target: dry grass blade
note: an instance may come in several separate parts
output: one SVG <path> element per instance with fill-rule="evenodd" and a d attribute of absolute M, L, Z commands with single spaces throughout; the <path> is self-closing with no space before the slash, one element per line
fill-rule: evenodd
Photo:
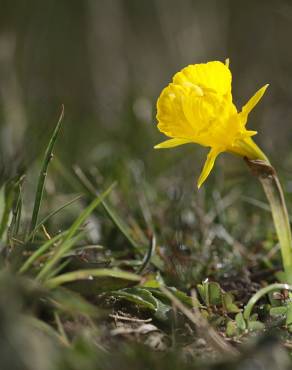
<path fill-rule="evenodd" d="M 160 286 L 160 290 L 168 297 L 174 306 L 178 309 L 195 325 L 199 332 L 204 338 L 213 348 L 221 353 L 224 353 L 230 355 L 234 355 L 238 354 L 238 351 L 227 343 L 209 324 L 202 316 L 199 310 L 194 303 L 193 307 L 194 313 L 189 309 L 170 292 L 166 287 Z M 194 301 L 195 303 L 195 296 Z"/>

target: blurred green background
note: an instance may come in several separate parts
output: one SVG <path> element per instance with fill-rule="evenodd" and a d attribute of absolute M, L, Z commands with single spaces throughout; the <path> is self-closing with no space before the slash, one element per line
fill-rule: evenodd
<path fill-rule="evenodd" d="M 190 170 L 192 185 L 199 172 L 205 151 L 195 147 L 156 152 L 151 148 L 162 139 L 155 126 L 155 102 L 163 87 L 170 81 L 173 74 L 188 64 L 230 58 L 233 75 L 234 100 L 239 108 L 262 85 L 270 83 L 269 91 L 250 118 L 249 127 L 259 131 L 256 140 L 279 168 L 291 176 L 291 145 L 292 133 L 290 129 L 292 117 L 292 53 L 289 46 L 292 30 L 292 1 L 176 0 L 53 0 L 47 1 L 25 0 L 0 0 L 0 97 L 1 151 L 0 165 L 2 177 L 15 172 L 19 163 L 29 164 L 40 153 L 57 119 L 61 104 L 65 104 L 65 122 L 61 139 L 58 144 L 57 153 L 67 164 L 111 161 L 115 159 L 140 160 L 145 164 L 149 178 L 166 169 L 178 158 L 183 159 Z M 221 164 L 227 161 L 230 170 L 235 160 L 223 157 Z"/>

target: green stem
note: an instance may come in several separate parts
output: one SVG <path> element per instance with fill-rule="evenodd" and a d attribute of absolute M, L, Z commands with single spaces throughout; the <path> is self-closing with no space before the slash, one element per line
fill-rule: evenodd
<path fill-rule="evenodd" d="M 251 297 L 246 306 L 244 310 L 243 315 L 245 320 L 249 321 L 250 317 L 252 311 L 254 306 L 257 302 L 259 300 L 265 295 L 271 292 L 279 290 L 287 290 L 291 291 L 292 290 L 292 286 L 287 284 L 280 283 L 276 283 L 267 286 L 261 289 L 255 294 Z"/>
<path fill-rule="evenodd" d="M 283 191 L 275 169 L 266 161 L 260 160 L 250 160 L 245 158 L 246 161 L 252 172 L 260 181 L 270 205 L 273 218 L 274 224 L 279 241 L 281 250 L 282 260 L 284 270 L 287 274 L 292 271 L 292 241 L 291 232 L 288 214 Z"/>

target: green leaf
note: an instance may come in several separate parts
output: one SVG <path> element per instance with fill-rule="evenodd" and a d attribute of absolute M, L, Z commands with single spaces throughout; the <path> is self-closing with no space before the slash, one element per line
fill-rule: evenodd
<path fill-rule="evenodd" d="M 234 298 L 232 294 L 230 293 L 225 293 L 225 291 L 222 295 L 223 305 L 225 309 L 228 313 L 238 313 L 240 310 L 234 302 Z"/>
<path fill-rule="evenodd" d="M 269 313 L 272 316 L 281 316 L 286 315 L 287 310 L 287 306 L 277 306 L 279 307 L 274 307 L 270 308 Z"/>
<path fill-rule="evenodd" d="M 219 284 L 215 282 L 212 282 L 208 283 L 209 287 L 208 286 L 209 301 L 211 305 L 221 305 L 222 303 L 222 292 Z"/>
<path fill-rule="evenodd" d="M 197 307 L 202 307 L 202 306 L 198 300 L 196 298 L 193 303 L 192 298 L 183 292 L 179 290 L 174 287 L 168 287 L 168 288 L 176 298 L 177 298 L 183 303 L 189 306 L 189 307 L 193 307 L 194 303 Z M 161 290 L 157 288 L 153 288 L 143 285 L 144 288 L 148 290 L 156 297 L 162 301 L 168 304 L 170 304 L 171 303 L 169 299 Z M 156 285 L 157 287 L 162 286 L 160 285 Z"/>
<path fill-rule="evenodd" d="M 181 302 L 186 304 L 191 307 L 193 307 L 194 301 L 193 303 L 192 297 L 189 296 L 185 293 L 179 290 L 174 287 L 170 287 L 169 289 L 173 294 L 176 298 L 178 298 Z M 198 300 L 195 300 L 197 307 L 201 306 Z"/>
<path fill-rule="evenodd" d="M 240 312 L 235 316 L 235 320 L 238 328 L 241 332 L 244 332 L 247 328 L 246 322 L 243 316 L 242 312 Z"/>
<path fill-rule="evenodd" d="M 207 306 L 214 305 L 214 306 L 223 304 L 222 303 L 222 291 L 219 284 L 215 282 L 209 282 L 207 281 L 197 285 L 197 288 L 202 299 Z"/>
<path fill-rule="evenodd" d="M 286 323 L 287 327 L 291 326 L 292 324 L 292 302 L 290 302 L 287 304 L 286 317 Z"/>
<path fill-rule="evenodd" d="M 116 297 L 126 299 L 126 300 L 136 304 L 143 308 L 148 309 L 149 309 L 155 312 L 157 309 L 157 301 L 149 291 L 145 289 L 137 288 L 128 289 L 125 289 L 109 293 L 112 295 Z"/>
<path fill-rule="evenodd" d="M 279 271 L 275 274 L 277 278 L 280 282 L 285 283 L 292 284 L 292 267 L 287 267 L 285 271 Z"/>
<path fill-rule="evenodd" d="M 147 276 L 148 279 L 142 284 L 143 287 L 150 288 L 158 288 L 162 285 L 165 285 L 165 283 L 160 273 L 158 271 L 152 278 L 151 276 L 149 277 Z"/>
<path fill-rule="evenodd" d="M 209 302 L 208 287 L 207 283 L 203 282 L 202 284 L 197 284 L 197 289 L 201 298 L 206 305 L 207 306 L 209 306 Z"/>
<path fill-rule="evenodd" d="M 226 327 L 226 331 L 225 332 L 228 337 L 233 337 L 238 335 L 238 330 L 237 323 L 235 321 L 231 320 L 230 319 L 227 323 Z"/>
<path fill-rule="evenodd" d="M 154 316 L 159 320 L 164 321 L 168 320 L 169 319 L 168 314 L 171 310 L 172 309 L 171 306 L 167 305 L 159 300 L 160 299 L 155 298 L 157 302 L 157 309 Z"/>
<path fill-rule="evenodd" d="M 262 322 L 258 321 L 248 321 L 248 330 L 251 331 L 260 331 L 265 329 L 265 325 Z"/>
<path fill-rule="evenodd" d="M 159 299 L 152 294 L 152 291 L 142 288 L 136 287 L 138 288 L 131 288 L 120 290 L 115 292 L 111 292 L 111 295 L 115 295 L 113 296 L 124 299 L 134 303 L 142 308 L 149 309 L 154 312 L 154 316 L 158 319 L 164 321 L 168 319 L 167 313 L 171 310 L 171 306 L 164 303 Z"/>

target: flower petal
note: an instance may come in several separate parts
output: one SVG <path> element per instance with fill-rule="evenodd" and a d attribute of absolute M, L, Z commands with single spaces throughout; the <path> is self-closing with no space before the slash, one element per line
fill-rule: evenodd
<path fill-rule="evenodd" d="M 219 61 L 212 61 L 212 62 L 190 65 L 181 70 L 180 72 L 176 73 L 173 79 L 173 83 L 183 86 L 186 83 L 190 83 L 216 92 L 221 95 L 224 95 L 231 92 L 231 82 L 232 78 L 231 73 L 228 67 L 223 63 Z"/>
<path fill-rule="evenodd" d="M 241 114 L 245 115 L 247 116 L 257 104 L 260 100 L 264 94 L 266 90 L 269 85 L 267 84 L 266 84 L 253 95 L 247 103 L 243 106 Z"/>
<path fill-rule="evenodd" d="M 214 165 L 215 161 L 217 157 L 223 150 L 219 148 L 212 148 L 209 152 L 205 163 L 201 173 L 197 184 L 197 185 L 199 189 L 205 180 L 206 180 L 210 173 Z"/>
<path fill-rule="evenodd" d="M 227 149 L 228 152 L 240 155 L 241 156 L 246 157 L 249 159 L 257 159 L 264 160 L 268 162 L 270 162 L 264 153 L 253 140 L 251 137 L 246 137 L 244 138 L 239 140 L 231 147 Z"/>
<path fill-rule="evenodd" d="M 174 148 L 173 147 L 179 146 L 184 144 L 192 142 L 190 141 L 192 140 L 181 138 L 173 138 L 160 143 L 154 146 L 155 149 Z"/>
<path fill-rule="evenodd" d="M 171 83 L 164 89 L 158 99 L 157 104 L 157 111 L 158 129 L 167 136 L 174 138 L 177 137 L 190 137 L 194 136 L 194 131 L 191 125 L 186 118 L 185 115 L 182 102 L 187 98 L 185 88 Z"/>

